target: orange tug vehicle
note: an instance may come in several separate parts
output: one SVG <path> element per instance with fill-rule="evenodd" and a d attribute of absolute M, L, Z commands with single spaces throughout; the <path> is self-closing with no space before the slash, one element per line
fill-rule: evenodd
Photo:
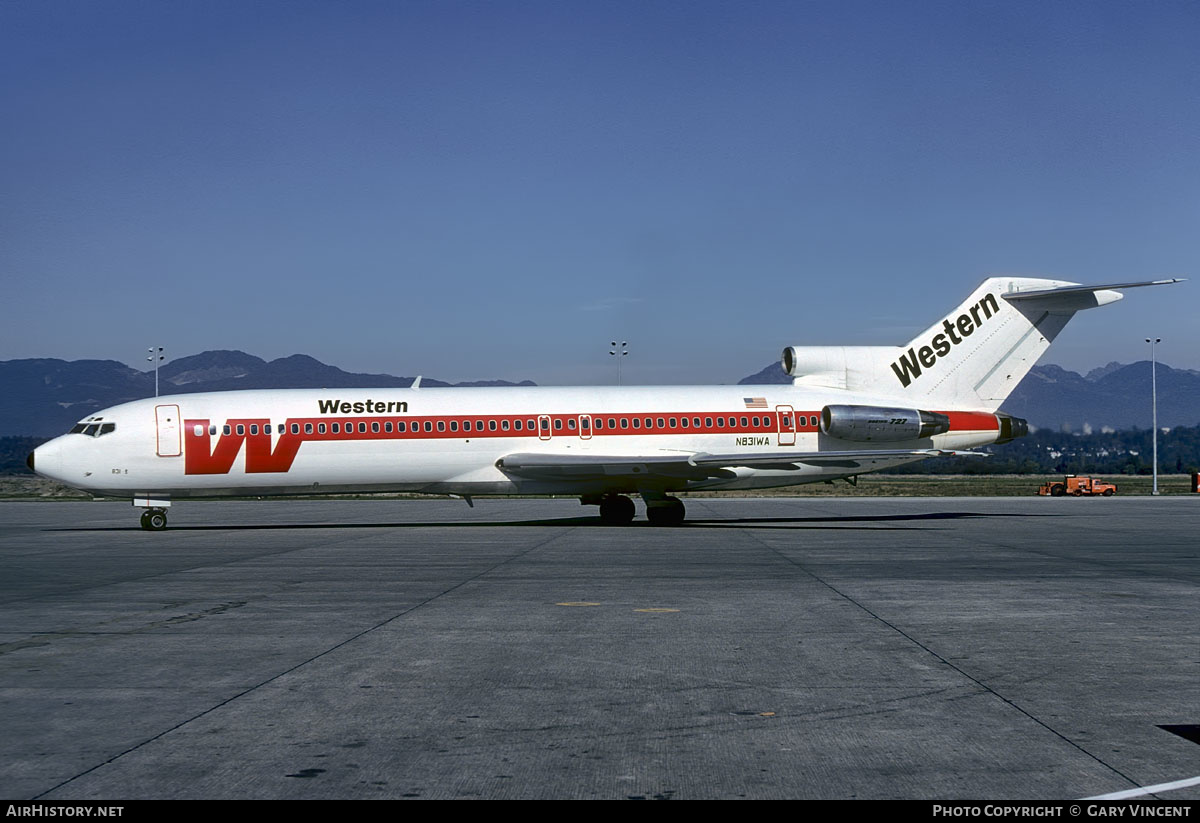
<path fill-rule="evenodd" d="M 1061 480 L 1048 481 L 1038 488 L 1038 494 L 1059 497 L 1069 494 L 1073 496 L 1094 495 L 1110 496 L 1116 493 L 1117 488 L 1114 484 L 1090 477 L 1084 476 L 1067 475 Z"/>

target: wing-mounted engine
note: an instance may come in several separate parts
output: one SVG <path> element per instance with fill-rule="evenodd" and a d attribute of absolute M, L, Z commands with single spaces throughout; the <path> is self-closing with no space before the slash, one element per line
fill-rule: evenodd
<path fill-rule="evenodd" d="M 951 422 L 947 415 L 923 410 L 854 405 L 827 405 L 821 411 L 821 430 L 824 434 L 841 440 L 861 442 L 885 442 L 902 441 L 926 438 L 949 431 Z"/>

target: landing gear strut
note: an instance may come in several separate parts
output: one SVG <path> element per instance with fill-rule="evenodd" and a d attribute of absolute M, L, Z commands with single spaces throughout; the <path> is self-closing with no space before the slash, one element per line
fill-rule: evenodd
<path fill-rule="evenodd" d="M 139 521 L 142 529 L 155 531 L 164 530 L 167 524 L 167 514 L 165 509 L 159 508 L 153 508 L 144 510 Z"/>
<path fill-rule="evenodd" d="M 619 495 L 610 495 L 603 498 L 599 504 L 601 521 L 607 525 L 626 525 L 631 522 L 635 515 L 635 505 L 630 498 Z"/>

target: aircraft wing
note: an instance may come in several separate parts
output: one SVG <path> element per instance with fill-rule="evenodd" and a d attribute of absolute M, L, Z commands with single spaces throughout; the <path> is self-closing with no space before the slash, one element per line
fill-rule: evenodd
<path fill-rule="evenodd" d="M 811 452 L 789 451 L 742 453 L 716 455 L 705 453 L 672 453 L 651 455 L 615 456 L 584 454 L 554 454 L 520 453 L 508 455 L 497 461 L 496 466 L 505 473 L 529 479 L 589 479 L 611 477 L 647 477 L 697 480 L 728 475 L 728 469 L 739 467 L 785 470 L 799 470 L 802 464 L 830 467 L 870 469 L 870 463 L 901 458 L 918 458 L 960 456 L 986 456 L 987 453 L 936 449 L 893 449 L 889 450 L 856 450 Z"/>

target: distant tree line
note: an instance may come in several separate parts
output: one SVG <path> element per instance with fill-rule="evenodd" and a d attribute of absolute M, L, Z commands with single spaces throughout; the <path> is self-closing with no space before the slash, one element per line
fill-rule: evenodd
<path fill-rule="evenodd" d="M 977 450 L 991 453 L 987 458 L 954 458 L 932 459 L 889 470 L 889 473 L 912 474 L 1074 474 L 1095 473 L 1136 475 L 1152 473 L 1152 431 L 1148 429 L 1130 429 L 1111 432 L 1077 434 L 1040 430 L 1007 444 L 984 447 Z M 1158 438 L 1158 465 L 1161 473 L 1189 473 L 1200 468 L 1200 427 L 1174 427 L 1165 433 L 1161 429 Z"/>
<path fill-rule="evenodd" d="M 1150 474 L 1152 470 L 1151 429 L 1132 429 L 1112 432 L 1077 434 L 1040 430 L 1008 444 L 989 446 L 978 450 L 991 453 L 987 458 L 972 457 L 931 459 L 893 469 L 889 473 L 912 474 L 1033 474 L 1059 473 Z M 1163 473 L 1189 473 L 1200 468 L 1200 426 L 1171 428 L 1167 433 L 1160 431 L 1158 441 L 1159 471 Z M 29 474 L 25 461 L 28 454 L 46 439 L 36 437 L 0 437 L 0 475 Z"/>

